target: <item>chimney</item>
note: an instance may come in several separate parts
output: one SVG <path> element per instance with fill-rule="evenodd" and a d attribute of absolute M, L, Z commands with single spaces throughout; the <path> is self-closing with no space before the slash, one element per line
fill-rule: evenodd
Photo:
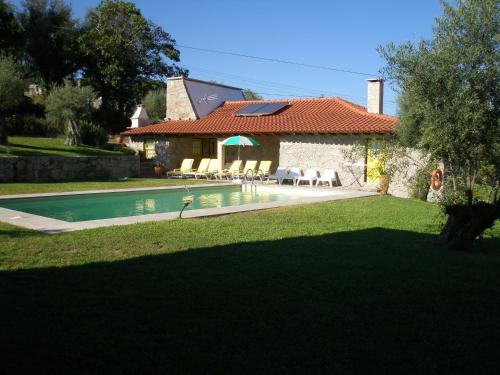
<path fill-rule="evenodd" d="M 379 78 L 375 78 L 371 79 L 368 79 L 367 107 L 367 111 L 370 113 L 383 114 L 383 80 Z"/>
<path fill-rule="evenodd" d="M 136 110 L 131 118 L 131 128 L 136 128 L 149 125 L 149 118 L 147 113 L 146 110 L 142 104 L 138 104 Z"/>

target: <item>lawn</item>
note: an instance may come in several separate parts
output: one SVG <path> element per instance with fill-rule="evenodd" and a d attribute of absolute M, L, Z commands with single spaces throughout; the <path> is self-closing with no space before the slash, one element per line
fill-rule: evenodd
<path fill-rule="evenodd" d="M 0 184 L 0 195 L 25 194 L 47 193 L 56 192 L 66 192 L 90 190 L 121 189 L 149 187 L 157 187 L 180 186 L 197 184 L 216 183 L 219 181 L 209 180 L 198 180 L 154 178 L 128 178 L 126 179 L 114 179 L 104 180 L 59 182 L 39 183 L 4 183 Z"/>
<path fill-rule="evenodd" d="M 8 146 L 0 145 L 0 156 L 31 156 L 48 155 L 71 156 L 85 156 L 108 155 L 114 155 L 119 154 L 122 152 L 108 150 L 87 146 L 68 146 L 64 144 L 65 139 L 61 138 L 20 137 L 9 137 L 9 142 Z"/>
<path fill-rule="evenodd" d="M 47 235 L 0 223 L 0 343 L 2 350 L 1 373 L 142 373 L 194 374 L 457 373 L 498 373 L 500 332 L 500 224 L 486 234 L 474 252 L 455 252 L 439 248 L 435 239 L 443 219 L 438 208 L 432 204 L 389 197 L 374 197 L 208 218 L 155 222 L 51 235 Z"/>

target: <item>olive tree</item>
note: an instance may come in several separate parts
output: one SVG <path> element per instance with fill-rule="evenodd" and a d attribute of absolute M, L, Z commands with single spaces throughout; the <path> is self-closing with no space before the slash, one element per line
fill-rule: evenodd
<path fill-rule="evenodd" d="M 48 96 L 46 100 L 46 105 L 47 119 L 52 126 L 57 130 L 64 132 L 64 126 L 66 126 L 66 145 L 81 145 L 80 127 L 79 124 L 81 120 L 88 120 L 93 111 L 96 99 L 96 96 L 92 88 L 85 86 L 80 87 L 66 80 L 62 86 L 53 88 Z"/>
<path fill-rule="evenodd" d="M 444 15 L 436 21 L 433 38 L 415 43 L 408 42 L 400 45 L 390 44 L 378 50 L 388 63 L 382 72 L 397 90 L 399 98 L 399 124 L 396 131 L 400 139 L 409 146 L 423 150 L 444 163 L 445 181 L 443 188 L 442 203 L 448 220 L 441 233 L 442 242 L 454 248 L 470 248 L 473 242 L 486 228 L 491 227 L 500 214 L 500 205 L 498 191 L 498 174 L 500 167 L 499 83 L 500 79 L 499 28 L 500 15 L 497 0 L 458 0 L 455 7 L 443 1 Z M 478 173 L 487 166 L 493 166 L 496 174 L 490 181 L 492 192 L 489 202 L 479 202 L 474 195 L 478 180 Z"/>

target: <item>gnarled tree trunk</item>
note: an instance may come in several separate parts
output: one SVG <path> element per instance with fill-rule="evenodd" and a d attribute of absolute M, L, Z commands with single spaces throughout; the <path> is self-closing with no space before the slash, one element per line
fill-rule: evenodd
<path fill-rule="evenodd" d="M 440 239 L 444 244 L 453 249 L 464 250 L 468 250 L 472 247 L 473 243 L 478 237 L 485 230 L 493 226 L 496 219 L 500 218 L 500 200 L 495 200 L 494 203 L 481 202 L 470 205 L 451 205 L 445 207 L 445 211 L 448 216 L 448 219 L 440 234 Z"/>
<path fill-rule="evenodd" d="M 73 119 L 69 119 L 68 122 L 67 135 L 65 143 L 67 145 L 74 145 L 78 146 L 82 143 L 81 142 L 80 130 L 78 125 Z"/>

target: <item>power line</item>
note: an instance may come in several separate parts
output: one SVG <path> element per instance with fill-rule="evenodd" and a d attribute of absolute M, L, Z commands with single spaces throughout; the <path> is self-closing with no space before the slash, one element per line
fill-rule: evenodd
<path fill-rule="evenodd" d="M 213 75 L 217 75 L 230 78 L 222 78 L 234 82 L 246 82 L 245 85 L 249 83 L 255 85 L 273 89 L 276 88 L 279 90 L 281 89 L 297 91 L 298 90 L 309 92 L 314 92 L 318 94 L 309 96 L 316 97 L 320 95 L 329 95 L 334 96 L 349 97 L 355 99 L 359 99 L 366 100 L 366 97 L 353 95 L 325 90 L 296 86 L 272 81 L 260 80 L 250 78 L 228 73 L 221 72 L 203 68 L 188 64 L 187 66 L 188 68 L 208 73 Z"/>
<path fill-rule="evenodd" d="M 379 76 L 376 74 L 368 73 L 349 70 L 326 66 L 309 64 L 280 59 L 262 57 L 233 52 L 224 51 L 204 48 L 181 45 L 177 44 L 176 46 L 178 47 L 201 51 L 205 52 L 222 54 L 259 60 L 279 63 L 300 66 L 331 71 L 360 75 L 374 77 Z"/>

